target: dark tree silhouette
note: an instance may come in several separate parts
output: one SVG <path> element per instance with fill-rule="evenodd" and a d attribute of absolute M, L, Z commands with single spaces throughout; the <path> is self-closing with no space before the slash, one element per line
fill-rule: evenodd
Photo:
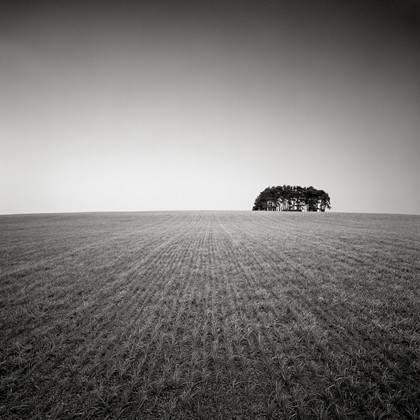
<path fill-rule="evenodd" d="M 325 212 L 326 209 L 331 209 L 330 198 L 328 194 L 323 190 L 316 190 L 313 186 L 307 187 L 285 185 L 281 186 L 273 187 L 268 187 L 257 196 L 252 210 L 275 211 L 315 211 Z"/>

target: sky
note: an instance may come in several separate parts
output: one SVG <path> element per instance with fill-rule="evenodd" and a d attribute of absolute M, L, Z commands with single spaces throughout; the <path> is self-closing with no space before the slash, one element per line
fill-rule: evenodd
<path fill-rule="evenodd" d="M 325 0 L 159 1 L 86 1 L 6 0 L 0 8 L 0 214 L 62 212 L 180 210 L 250 210 L 258 194 L 268 186 L 285 185 L 313 186 L 329 192 L 333 211 L 420 214 L 420 76 L 420 2 L 416 0 Z"/>

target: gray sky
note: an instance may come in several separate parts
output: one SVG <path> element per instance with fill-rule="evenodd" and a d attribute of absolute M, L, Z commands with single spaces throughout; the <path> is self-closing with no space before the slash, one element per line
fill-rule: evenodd
<path fill-rule="evenodd" d="M 420 214 L 419 173 L 420 143 L 420 3 L 416 1 L 249 1 L 231 2 L 155 1 L 147 8 L 144 2 L 116 1 L 21 1 L 2 2 L 0 16 L 0 214 L 40 212 L 223 209 L 251 209 L 257 194 L 268 186 L 288 184 L 322 188 L 330 194 L 333 211 L 408 213 Z"/>

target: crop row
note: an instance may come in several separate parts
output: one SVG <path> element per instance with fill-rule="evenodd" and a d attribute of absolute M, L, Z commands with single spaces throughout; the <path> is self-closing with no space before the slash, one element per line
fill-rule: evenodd
<path fill-rule="evenodd" d="M 418 217 L 331 214 L 298 214 L 246 212 L 175 212 L 163 213 L 20 216 L 0 218 L 0 231 L 5 240 L 0 248 L 2 263 L 1 284 L 2 326 L 0 416 L 10 418 L 298 418 L 365 418 L 370 417 L 409 418 L 418 416 L 420 355 L 418 260 Z"/>

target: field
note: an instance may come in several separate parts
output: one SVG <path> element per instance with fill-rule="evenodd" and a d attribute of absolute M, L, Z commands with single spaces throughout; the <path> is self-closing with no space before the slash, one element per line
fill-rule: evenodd
<path fill-rule="evenodd" d="M 5 419 L 48 418 L 139 418 L 221 419 L 306 418 L 386 418 L 391 419 L 420 418 L 420 289 L 419 268 L 420 216 L 322 213 L 223 212 L 148 212 L 140 213 L 113 213 L 0 216 L 1 316 L 0 417 Z"/>

